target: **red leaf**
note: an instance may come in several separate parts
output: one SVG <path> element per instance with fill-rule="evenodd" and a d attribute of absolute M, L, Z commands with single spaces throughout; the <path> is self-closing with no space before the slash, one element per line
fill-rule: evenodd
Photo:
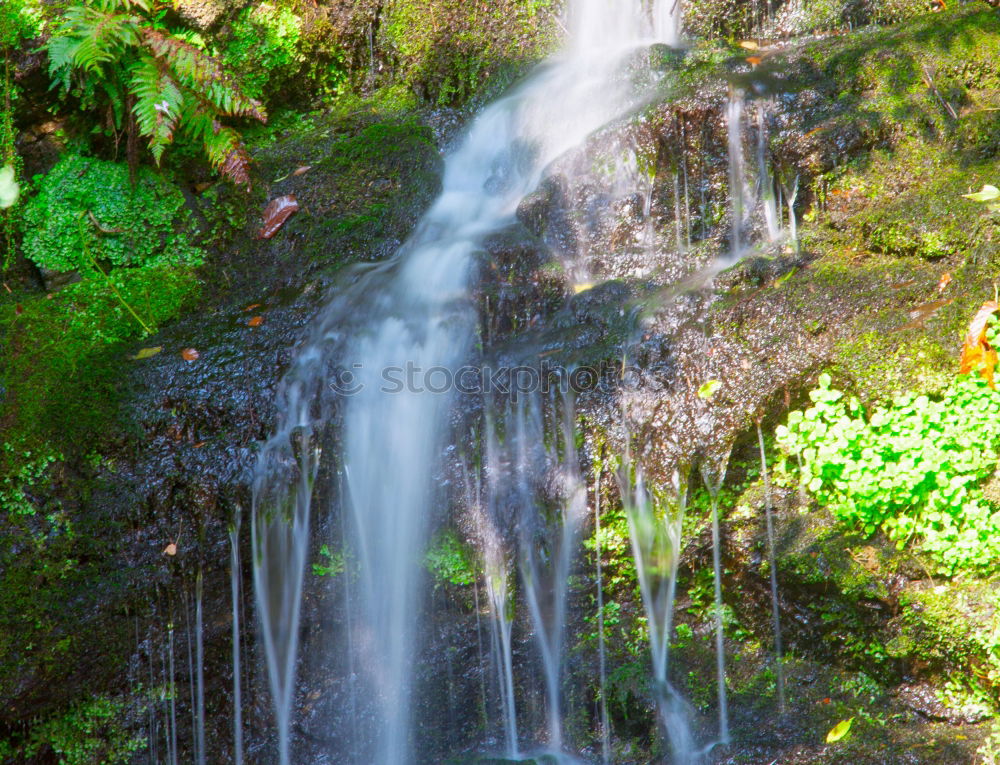
<path fill-rule="evenodd" d="M 291 215 L 299 209 L 299 205 L 294 195 L 286 195 L 270 200 L 263 213 L 264 222 L 258 238 L 269 239 L 274 236 Z"/>
<path fill-rule="evenodd" d="M 24 313 L 24 309 L 22 305 L 20 304 L 16 304 L 15 307 L 15 315 L 21 315 Z"/>

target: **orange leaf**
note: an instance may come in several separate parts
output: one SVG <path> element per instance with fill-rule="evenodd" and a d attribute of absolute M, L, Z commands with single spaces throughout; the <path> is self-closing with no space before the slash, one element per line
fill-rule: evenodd
<path fill-rule="evenodd" d="M 945 289 L 951 282 L 952 278 L 949 272 L 945 272 L 940 278 L 938 285 L 938 292 L 942 293 Z"/>
<path fill-rule="evenodd" d="M 259 303 L 254 303 L 249 305 L 243 309 L 246 313 L 256 308 L 258 308 L 262 305 Z"/>
<path fill-rule="evenodd" d="M 167 545 L 163 551 L 164 554 L 170 556 L 175 556 L 177 552 L 177 545 L 172 542 Z"/>
<path fill-rule="evenodd" d="M 263 316 L 257 315 L 250 319 L 247 323 L 249 327 L 256 327 L 260 326 L 263 322 Z"/>
<path fill-rule="evenodd" d="M 990 317 L 1000 309 L 1000 304 L 994 301 L 988 301 L 982 305 L 971 321 L 963 345 L 961 357 L 959 374 L 976 372 L 994 388 L 994 373 L 998 360 L 997 352 L 989 344 L 986 339 L 986 327 Z"/>
<path fill-rule="evenodd" d="M 750 56 L 745 58 L 745 61 L 753 66 L 757 66 L 761 63 L 762 59 L 760 56 Z"/>
<path fill-rule="evenodd" d="M 200 355 L 198 351 L 194 348 L 189 348 L 182 349 L 181 354 L 183 359 L 189 362 L 194 361 L 198 359 Z"/>

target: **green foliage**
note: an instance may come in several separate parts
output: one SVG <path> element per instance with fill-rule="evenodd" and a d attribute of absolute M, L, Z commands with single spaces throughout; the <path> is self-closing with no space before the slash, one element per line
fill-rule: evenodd
<path fill-rule="evenodd" d="M 150 0 L 95 0 L 68 5 L 45 47 L 49 57 L 49 75 L 67 91 L 73 91 L 87 109 L 109 108 L 116 128 L 132 134 L 135 130 L 149 140 L 149 147 L 157 163 L 178 132 L 201 144 L 211 164 L 236 183 L 249 185 L 249 157 L 237 131 L 220 123 L 225 117 L 244 117 L 267 121 L 262 105 L 245 95 L 213 56 L 205 52 L 202 40 L 194 33 L 170 30 L 162 22 L 163 15 Z"/>
<path fill-rule="evenodd" d="M 459 586 L 467 586 L 473 584 L 477 577 L 477 566 L 472 552 L 454 530 L 446 529 L 437 535 L 425 557 L 425 565 L 438 583 L 448 583 Z"/>
<path fill-rule="evenodd" d="M 148 168 L 140 168 L 134 187 L 130 186 L 128 169 L 124 165 L 68 153 L 41 181 L 38 194 L 26 204 L 24 210 L 25 234 L 23 246 L 25 255 L 39 266 L 57 272 L 78 270 L 99 277 L 92 261 L 117 266 L 197 264 L 202 260 L 201 250 L 193 245 L 190 238 L 191 216 L 179 189 Z"/>
<path fill-rule="evenodd" d="M 0 466 L 12 466 L 9 472 L 0 470 L 0 513 L 7 515 L 31 516 L 36 514 L 37 507 L 30 495 L 33 491 L 45 485 L 45 479 L 51 465 L 62 459 L 62 454 L 34 453 L 30 450 L 21 451 L 16 449 L 12 443 L 5 442 L 0 453 Z"/>
<path fill-rule="evenodd" d="M 296 73 L 306 60 L 301 48 L 302 34 L 302 19 L 287 7 L 276 7 L 267 3 L 246 7 L 233 23 L 231 29 L 232 36 L 223 53 L 223 63 L 232 70 L 242 72 L 241 79 L 245 92 L 252 97 L 260 99 L 272 90 L 269 85 Z"/>
<path fill-rule="evenodd" d="M 1000 395 L 977 377 L 959 377 L 939 399 L 909 393 L 867 415 L 857 399 L 844 400 L 843 392 L 832 389 L 829 375 L 821 375 L 819 388 L 809 394 L 814 406 L 789 414 L 787 426 L 779 426 L 776 438 L 786 453 L 802 456 L 800 480 L 835 516 L 870 535 L 880 528 L 901 548 L 914 539 L 936 559 L 940 572 L 953 575 L 959 569 L 991 571 L 1000 552 L 1000 518 L 983 496 L 980 485 L 996 468 L 1000 438 Z"/>
<path fill-rule="evenodd" d="M 338 552 L 336 553 L 331 552 L 327 544 L 323 544 L 319 551 L 321 558 L 321 562 L 311 564 L 313 575 L 333 577 L 338 575 L 345 570 L 345 561 L 343 553 Z"/>
<path fill-rule="evenodd" d="M 263 3 L 250 5 L 241 12 L 230 27 L 230 36 L 222 51 L 222 61 L 227 68 L 241 73 L 241 83 L 246 93 L 254 98 L 270 101 L 287 100 L 288 91 L 302 92 L 303 85 L 308 92 L 328 95 L 339 93 L 347 82 L 347 69 L 343 51 L 330 41 L 332 30 L 322 17 L 306 19 L 286 4 Z"/>
<path fill-rule="evenodd" d="M 100 697 L 76 704 L 66 714 L 40 722 L 31 728 L 27 741 L 19 750 L 26 759 L 52 752 L 60 765 L 119 765 L 129 761 L 133 753 L 142 750 L 145 745 L 145 738 L 130 734 L 121 727 L 120 719 L 124 712 L 124 704 L 105 697 Z"/>

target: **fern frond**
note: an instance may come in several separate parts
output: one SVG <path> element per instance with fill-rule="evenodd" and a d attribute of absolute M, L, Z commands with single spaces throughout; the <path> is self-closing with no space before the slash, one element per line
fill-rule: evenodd
<path fill-rule="evenodd" d="M 144 27 L 141 31 L 143 39 L 155 56 L 166 62 L 184 84 L 196 91 L 205 93 L 218 112 L 225 116 L 246 117 L 266 123 L 267 119 L 266 111 L 260 103 L 244 95 L 232 78 L 227 75 L 217 60 L 192 45 L 177 37 L 164 34 L 158 30 Z"/>
<path fill-rule="evenodd" d="M 130 84 L 131 92 L 137 97 L 133 109 L 140 133 L 150 138 L 150 150 L 158 164 L 165 149 L 171 143 L 183 110 L 185 97 L 170 73 L 159 61 L 151 56 L 144 56 L 132 69 Z"/>

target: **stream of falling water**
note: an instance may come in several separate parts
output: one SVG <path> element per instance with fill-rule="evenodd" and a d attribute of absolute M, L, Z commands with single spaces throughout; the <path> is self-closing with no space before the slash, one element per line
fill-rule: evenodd
<path fill-rule="evenodd" d="M 467 293 L 473 255 L 485 235 L 509 221 L 520 200 L 536 187 L 547 165 L 635 102 L 620 69 L 627 55 L 645 42 L 676 42 L 681 2 L 659 1 L 651 17 L 642 0 L 571 0 L 568 9 L 568 46 L 511 93 L 483 110 L 445 164 L 442 192 L 395 258 L 359 272 L 352 284 L 342 284 L 317 319 L 278 390 L 278 427 L 261 452 L 255 477 L 252 532 L 255 587 L 278 732 L 279 762 L 291 765 L 290 735 L 303 578 L 309 543 L 309 523 L 326 424 L 341 419 L 341 450 L 337 461 L 345 477 L 344 501 L 352 518 L 349 547 L 358 564 L 356 595 L 349 609 L 356 618 L 350 649 L 371 713 L 358 716 L 348 748 L 356 762 L 396 765 L 412 761 L 412 666 L 419 633 L 420 565 L 435 498 L 431 478 L 447 432 L 448 394 L 428 392 L 431 370 L 452 371 L 469 356 L 476 318 Z M 560 748 L 557 657 L 546 663 L 550 706 L 550 746 Z M 543 653 L 554 653 L 559 634 L 539 635 Z M 395 384 L 404 374 L 418 384 Z M 508 732 L 516 752 L 516 729 Z M 559 618 L 551 626 L 559 633 Z"/>

